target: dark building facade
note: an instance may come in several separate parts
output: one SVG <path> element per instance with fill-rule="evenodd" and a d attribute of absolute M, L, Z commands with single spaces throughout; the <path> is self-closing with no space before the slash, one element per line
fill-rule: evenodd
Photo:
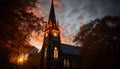
<path fill-rule="evenodd" d="M 59 24 L 56 20 L 54 8 L 53 0 L 52 1 L 50 12 L 48 23 L 45 29 L 44 33 L 44 37 L 43 46 L 40 53 L 40 69 L 79 69 L 80 67 L 79 56 L 79 52 L 80 48 L 78 47 L 68 45 L 64 44 L 61 43 L 60 36 L 60 31 Z"/>

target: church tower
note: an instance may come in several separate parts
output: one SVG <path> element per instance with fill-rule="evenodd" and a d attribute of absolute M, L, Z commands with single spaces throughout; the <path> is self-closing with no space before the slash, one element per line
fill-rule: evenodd
<path fill-rule="evenodd" d="M 63 63 L 62 54 L 62 50 L 60 46 L 61 42 L 60 40 L 60 36 L 59 23 L 57 22 L 56 21 L 55 13 L 54 8 L 53 0 L 52 0 L 51 9 L 50 10 L 49 19 L 46 27 L 44 32 L 44 36 L 43 47 L 42 47 L 40 59 L 41 59 L 40 62 L 40 69 L 63 69 Z"/>

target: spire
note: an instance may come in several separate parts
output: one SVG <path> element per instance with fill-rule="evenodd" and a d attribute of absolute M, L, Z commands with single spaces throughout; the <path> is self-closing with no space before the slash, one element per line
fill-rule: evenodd
<path fill-rule="evenodd" d="M 52 26 L 54 24 L 56 24 L 56 19 L 55 15 L 54 6 L 53 0 L 52 1 L 51 7 L 50 11 L 48 24 L 50 24 L 50 20 L 52 22 Z"/>

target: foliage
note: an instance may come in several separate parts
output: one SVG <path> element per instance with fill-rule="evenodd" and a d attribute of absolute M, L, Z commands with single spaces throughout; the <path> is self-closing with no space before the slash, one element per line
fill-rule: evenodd
<path fill-rule="evenodd" d="M 27 44 L 27 46 L 29 45 L 26 40 L 27 39 L 28 39 L 32 31 L 36 31 L 36 32 L 40 30 L 42 30 L 42 28 L 41 23 L 43 22 L 39 22 L 44 18 L 39 18 L 35 16 L 32 12 L 27 12 L 31 10 L 31 8 L 34 8 L 36 3 L 36 0 L 1 0 L 0 5 L 0 10 L 1 8 L 0 15 L 0 34 L 1 32 L 0 36 L 1 40 L 0 38 L 1 47 L 2 46 L 8 47 L 14 51 L 18 51 L 16 50 L 20 48 L 23 49 Z"/>
<path fill-rule="evenodd" d="M 44 21 L 42 17 L 40 18 L 39 18 L 36 16 L 31 12 L 30 12 L 32 8 L 35 8 L 36 6 L 36 2 L 38 1 L 34 0 L 0 0 L 0 10 L 1 8 L 0 15 L 0 54 L 4 54 L 5 55 L 1 55 L 0 59 L 2 59 L 2 62 L 1 60 L 0 64 L 5 65 L 2 67 L 7 67 L 6 63 L 7 64 L 10 57 L 13 56 L 11 57 L 17 56 L 15 55 L 21 52 L 27 53 L 25 52 L 29 51 L 30 45 L 28 42 L 30 35 L 31 37 L 31 32 L 34 31 L 38 32 L 39 33 L 38 31 L 42 31 L 43 27 L 42 25 Z M 7 68 L 3 68 L 5 69 Z"/>
<path fill-rule="evenodd" d="M 107 65 L 118 64 L 118 63 L 120 60 L 117 59 L 120 57 L 120 17 L 118 16 L 104 16 L 106 17 L 96 19 L 92 21 L 85 25 L 84 25 L 80 28 L 80 32 L 78 32 L 76 38 L 75 36 L 74 42 L 77 42 L 82 45 L 81 52 L 81 54 L 80 54 L 83 60 L 83 65 L 89 65 L 85 67 L 94 66 L 102 66 L 100 67 Z"/>

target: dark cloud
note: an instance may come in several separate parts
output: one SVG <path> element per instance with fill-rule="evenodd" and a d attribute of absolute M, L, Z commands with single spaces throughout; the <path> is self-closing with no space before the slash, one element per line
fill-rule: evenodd
<path fill-rule="evenodd" d="M 64 27 L 64 31 L 65 29 L 68 33 L 69 34 L 71 35 L 75 33 L 79 30 L 79 26 L 81 26 L 86 23 L 94 19 L 108 15 L 112 15 L 117 16 L 115 15 L 120 15 L 120 0 L 54 0 L 56 13 L 56 16 L 59 21 L 61 26 Z M 42 5 L 43 8 L 45 13 L 47 14 L 47 18 L 49 14 L 49 12 L 51 2 L 51 0 L 39 0 L 41 5 Z M 80 23 L 81 22 L 83 23 Z"/>

